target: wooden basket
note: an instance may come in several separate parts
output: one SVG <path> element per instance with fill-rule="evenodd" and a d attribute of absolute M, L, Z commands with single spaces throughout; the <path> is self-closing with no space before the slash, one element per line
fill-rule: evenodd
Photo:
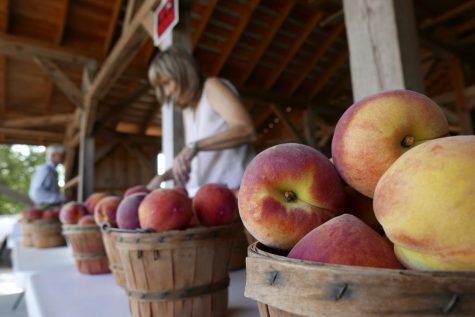
<path fill-rule="evenodd" d="M 72 249 L 78 271 L 85 274 L 93 274 L 110 273 L 109 265 L 102 238 L 102 235 L 100 227 L 94 224 L 88 225 L 67 225 L 63 224 L 62 228 L 64 236 L 66 237 Z"/>
<path fill-rule="evenodd" d="M 105 249 L 109 262 L 109 267 L 111 271 L 116 283 L 121 287 L 125 287 L 125 276 L 124 271 L 122 266 L 119 252 L 117 248 L 116 241 L 116 237 L 117 233 L 114 228 L 108 226 L 104 226 L 102 229 L 102 237 Z"/>
<path fill-rule="evenodd" d="M 31 235 L 32 243 L 33 247 L 40 248 L 49 248 L 54 247 L 65 246 L 66 244 L 65 238 L 62 234 L 62 226 L 59 220 L 36 220 L 31 223 Z"/>
<path fill-rule="evenodd" d="M 249 244 L 245 233 L 243 224 L 239 221 L 234 225 L 237 227 L 236 234 L 235 238 L 233 242 L 230 263 L 229 267 L 230 271 L 242 269 L 245 267 L 245 260 L 247 256 L 247 249 Z"/>
<path fill-rule="evenodd" d="M 29 221 L 23 219 L 19 221 L 21 228 L 21 236 L 22 246 L 25 247 L 33 247 L 32 232 L 32 226 L 33 221 Z"/>
<path fill-rule="evenodd" d="M 134 317 L 190 317 L 194 316 L 219 317 L 225 316 L 227 308 L 229 277 L 229 264 L 236 226 L 222 226 L 210 228 L 196 228 L 180 231 L 169 231 L 161 233 L 129 232 L 122 232 L 117 234 L 117 243 L 126 279 L 126 292 L 129 298 L 129 306 Z"/>
<path fill-rule="evenodd" d="M 249 247 L 246 262 L 246 279 L 245 296 L 257 301 L 261 317 L 286 317 L 309 316 L 335 317 L 358 316 L 364 317 L 397 316 L 475 316 L 475 273 L 467 272 L 424 272 L 409 270 L 383 269 L 323 264 L 296 260 L 270 253 L 260 243 L 254 243 Z"/>

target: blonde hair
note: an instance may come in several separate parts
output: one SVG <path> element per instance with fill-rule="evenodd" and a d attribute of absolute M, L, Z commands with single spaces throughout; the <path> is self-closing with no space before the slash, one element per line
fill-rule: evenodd
<path fill-rule="evenodd" d="M 178 94 L 181 98 L 180 103 L 176 105 L 182 108 L 189 106 L 194 102 L 198 101 L 201 95 L 205 79 L 203 74 L 191 54 L 182 49 L 173 46 L 168 49 L 157 54 L 150 65 L 148 74 L 150 82 L 155 89 L 160 102 L 164 102 L 165 96 L 160 86 L 161 82 L 165 79 L 173 80 L 176 84 Z M 176 104 L 179 100 L 173 100 Z"/>

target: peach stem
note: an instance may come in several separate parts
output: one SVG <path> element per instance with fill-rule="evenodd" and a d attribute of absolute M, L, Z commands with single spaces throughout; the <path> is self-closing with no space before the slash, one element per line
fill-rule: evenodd
<path fill-rule="evenodd" d="M 297 199 L 297 195 L 293 192 L 291 191 L 285 191 L 284 193 L 285 199 L 286 197 L 287 202 L 292 202 L 296 200 Z"/>
<path fill-rule="evenodd" d="M 406 136 L 405 136 L 401 143 L 402 146 L 404 147 L 408 147 L 412 146 L 415 142 L 415 140 L 413 136 L 408 136 L 410 135 Z"/>

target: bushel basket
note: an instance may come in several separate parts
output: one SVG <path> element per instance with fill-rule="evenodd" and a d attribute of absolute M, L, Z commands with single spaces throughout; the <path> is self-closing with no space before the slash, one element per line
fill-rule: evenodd
<path fill-rule="evenodd" d="M 122 266 L 119 252 L 117 248 L 117 244 L 116 240 L 117 233 L 120 229 L 111 228 L 110 226 L 106 225 L 102 227 L 102 237 L 105 249 L 109 263 L 109 267 L 111 271 L 115 281 L 120 287 L 125 287 L 125 276 L 124 271 Z"/>
<path fill-rule="evenodd" d="M 95 274 L 108 273 L 110 272 L 109 268 L 108 259 L 105 250 L 100 227 L 95 224 L 85 225 L 63 225 L 62 227 L 64 236 L 66 237 L 72 249 L 78 271 L 85 274 Z"/>
<path fill-rule="evenodd" d="M 298 317 L 303 316 L 342 317 L 421 316 L 475 316 L 475 273 L 467 272 L 423 272 L 411 270 L 384 269 L 323 264 L 291 259 L 271 253 L 257 242 L 249 246 L 246 262 L 246 279 L 245 296 L 257 300 L 260 317 Z"/>
<path fill-rule="evenodd" d="M 129 298 L 129 306 L 134 317 L 193 317 L 197 316 L 210 317 L 221 317 L 225 315 L 227 309 L 229 277 L 229 267 L 236 226 L 222 226 L 210 228 L 196 228 L 179 231 L 169 231 L 161 233 L 152 233 L 132 231 L 116 233 L 117 247 L 119 251 L 126 279 L 126 292 Z"/>

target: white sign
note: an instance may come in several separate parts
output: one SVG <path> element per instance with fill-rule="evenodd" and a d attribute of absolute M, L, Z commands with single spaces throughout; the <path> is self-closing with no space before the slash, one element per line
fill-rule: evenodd
<path fill-rule="evenodd" d="M 172 45 L 172 31 L 174 27 L 175 27 L 179 20 L 178 4 L 178 0 L 163 0 L 159 6 L 154 13 L 154 45 L 159 47 L 163 50 Z"/>

